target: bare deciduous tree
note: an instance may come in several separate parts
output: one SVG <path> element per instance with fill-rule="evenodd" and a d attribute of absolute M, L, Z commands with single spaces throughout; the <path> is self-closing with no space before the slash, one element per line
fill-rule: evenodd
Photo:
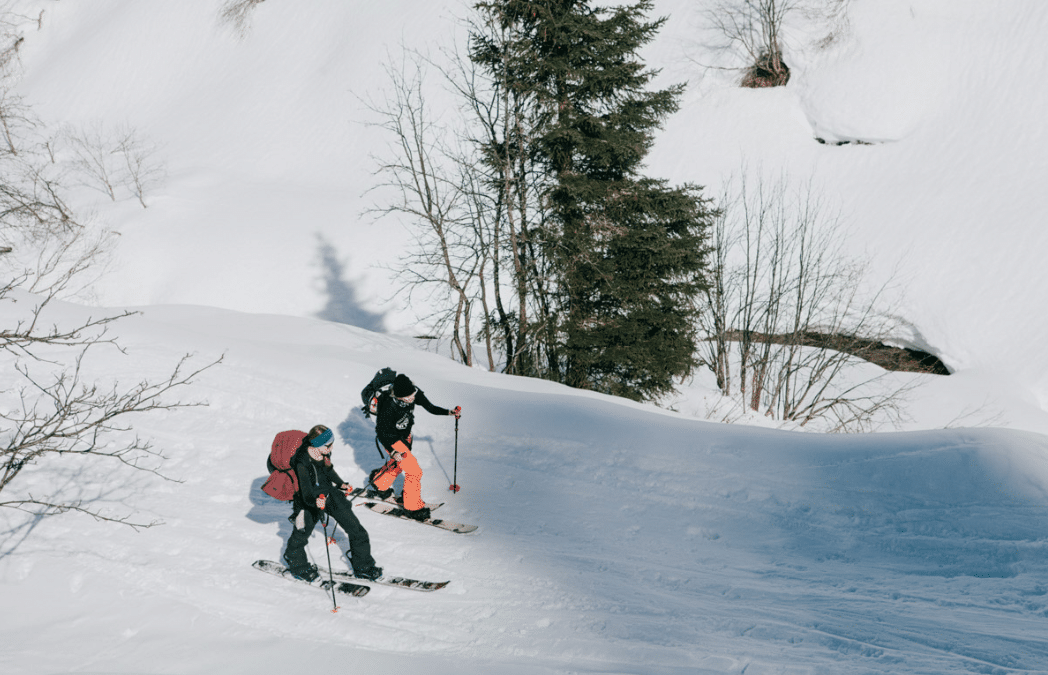
<path fill-rule="evenodd" d="M 158 158 L 158 151 L 156 145 L 146 140 L 136 130 L 125 126 L 119 133 L 116 144 L 116 151 L 123 162 L 123 183 L 137 199 L 142 207 L 147 208 L 145 195 L 164 181 L 166 177 L 165 168 Z"/>
<path fill-rule="evenodd" d="M 150 527 L 154 522 L 138 522 L 129 514 L 111 514 L 87 498 L 63 489 L 64 466 L 111 460 L 120 467 L 161 475 L 163 452 L 133 433 L 131 422 L 140 414 L 167 411 L 195 404 L 169 400 L 170 394 L 190 384 L 196 376 L 222 359 L 196 368 L 186 356 L 158 380 L 142 379 L 129 386 L 109 377 L 91 377 L 89 367 L 96 352 L 107 347 L 123 351 L 108 331 L 126 312 L 69 323 L 44 318 L 53 301 L 77 294 L 101 265 L 113 235 L 107 228 L 81 220 L 64 198 L 74 169 L 61 160 L 61 134 L 52 134 L 21 100 L 11 95 L 0 72 L 0 256 L 0 304 L 9 320 L 0 330 L 0 368 L 7 372 L 0 393 L 0 507 L 25 511 L 40 517 L 74 510 L 135 527 Z M 99 153 L 85 157 L 85 163 L 95 160 L 111 194 L 120 183 L 113 178 L 111 156 Z M 141 150 L 132 134 L 124 134 L 125 146 L 100 142 L 95 146 L 130 155 Z M 149 174 L 144 163 L 134 181 L 140 188 L 147 184 Z M 0 5 L 0 36 L 8 25 L 7 5 Z M 124 179 L 135 167 L 122 168 Z"/>
<path fill-rule="evenodd" d="M 541 196 L 544 176 L 531 150 L 537 112 L 535 97 L 527 92 L 499 84 L 490 72 L 478 68 L 475 58 L 481 52 L 496 60 L 510 60 L 512 48 L 497 21 L 488 15 L 486 25 L 471 24 L 470 54 L 447 53 L 446 66 L 416 55 L 406 57 L 404 70 L 389 73 L 394 92 L 382 104 L 369 106 L 383 119 L 380 124 L 394 139 L 379 171 L 402 198 L 379 212 L 407 214 L 414 222 L 425 224 L 414 255 L 401 271 L 409 288 L 440 285 L 452 302 L 435 312 L 436 324 L 453 326 L 453 342 L 462 359 L 472 362 L 470 341 L 483 339 L 489 367 L 514 374 L 541 376 L 557 361 L 554 351 L 557 321 L 548 265 L 541 246 L 547 207 Z M 435 125 L 423 103 L 422 66 L 427 65 L 454 95 L 460 109 L 453 128 Z"/>
<path fill-rule="evenodd" d="M 16 359 L 12 367 L 23 382 L 17 392 L 7 392 L 15 397 L 16 405 L 0 412 L 0 468 L 0 508 L 12 508 L 43 516 L 75 511 L 88 514 L 97 519 L 125 524 L 136 528 L 156 525 L 159 521 L 137 522 L 130 514 L 114 515 L 92 506 L 82 498 L 70 498 L 55 486 L 36 494 L 19 490 L 17 480 L 26 470 L 54 471 L 57 462 L 68 461 L 113 460 L 134 470 L 148 472 L 172 481 L 160 470 L 165 456 L 147 440 L 132 434 L 131 419 L 138 414 L 172 410 L 200 404 L 166 400 L 168 394 L 191 383 L 194 377 L 219 361 L 192 370 L 188 365 L 189 356 L 183 357 L 166 379 L 158 382 L 142 380 L 127 388 L 115 382 L 108 386 L 84 377 L 81 369 L 90 348 L 108 341 L 92 330 L 121 317 L 108 317 L 102 321 L 90 321 L 73 329 L 35 335 L 31 332 L 8 335 L 0 348 L 8 350 L 17 342 L 22 352 L 30 345 L 32 358 L 39 358 L 36 348 L 65 344 L 82 344 L 72 366 L 60 368 L 39 379 L 24 361 Z"/>
<path fill-rule="evenodd" d="M 108 133 L 99 121 L 80 128 L 69 127 L 65 133 L 75 157 L 74 165 L 83 177 L 81 181 L 83 185 L 100 191 L 109 196 L 112 201 L 118 200 L 116 192 L 119 185 L 119 164 L 114 145 Z"/>
<path fill-rule="evenodd" d="M 0 259 L 0 277 L 30 291 L 56 295 L 71 295 L 91 282 L 83 273 L 100 264 L 113 234 L 103 226 L 89 226 L 79 218 L 65 201 L 68 179 L 68 168 L 51 160 L 52 139 L 41 139 L 36 132 L 44 126 L 29 115 L 27 124 L 9 128 L 19 131 L 10 137 L 11 151 L 0 151 L 0 244 L 12 250 Z"/>
<path fill-rule="evenodd" d="M 761 178 L 754 184 L 744 179 L 726 191 L 722 214 L 714 229 L 715 262 L 709 288 L 704 299 L 702 332 L 707 335 L 702 360 L 714 373 L 722 393 L 739 399 L 748 409 L 805 426 L 817 420 L 837 431 L 866 430 L 881 422 L 899 422 L 904 395 L 913 385 L 913 380 L 901 385 L 863 359 L 863 353 L 891 337 L 898 324 L 891 314 L 890 283 L 870 288 L 868 264 L 844 255 L 842 222 L 817 199 L 810 186 L 792 193 L 785 178 L 772 182 Z"/>
<path fill-rule="evenodd" d="M 131 468 L 164 476 L 159 469 L 165 456 L 148 441 L 133 436 L 130 421 L 139 414 L 172 410 L 198 404 L 169 401 L 168 394 L 190 384 L 198 374 L 220 362 L 221 358 L 202 367 L 191 366 L 189 356 L 183 357 L 167 376 L 158 381 L 143 379 L 128 387 L 113 379 L 106 383 L 86 376 L 85 366 L 91 353 L 106 346 L 125 353 L 109 332 L 114 323 L 132 314 L 128 311 L 67 324 L 45 321 L 45 312 L 58 295 L 97 260 L 97 252 L 89 249 L 76 251 L 73 260 L 40 258 L 52 266 L 49 285 L 40 270 L 28 270 L 12 275 L 12 265 L 2 266 L 8 275 L 0 290 L 0 303 L 15 308 L 13 325 L 0 329 L 0 366 L 8 371 L 5 388 L 0 390 L 0 505 L 42 516 L 74 511 L 139 528 L 156 524 L 133 521 L 131 515 L 111 515 L 79 498 L 68 496 L 55 481 L 43 480 L 48 487 L 33 492 L 22 488 L 18 479 L 35 470 L 48 476 L 64 463 L 111 459 Z M 24 290 L 31 281 L 43 286 L 44 295 L 32 295 Z M 22 246 L 32 246 L 33 239 L 23 239 Z M 58 233 L 57 241 L 74 241 Z M 0 261 L 9 257 L 10 252 L 0 255 Z M 30 309 L 17 311 L 19 305 Z"/>
<path fill-rule="evenodd" d="M 72 173 L 82 185 L 102 192 L 115 202 L 128 192 L 136 198 L 143 208 L 147 207 L 145 196 L 147 192 L 161 183 L 165 176 L 164 164 L 159 160 L 156 146 L 142 138 L 136 130 L 126 125 L 116 128 L 109 128 L 97 121 L 80 127 L 67 127 L 58 139 L 52 142 L 60 144 L 64 141 L 72 152 Z"/>
<path fill-rule="evenodd" d="M 469 366 L 473 364 L 472 343 L 473 285 L 478 275 L 482 257 L 477 243 L 470 240 L 469 207 L 459 168 L 464 162 L 457 157 L 451 145 L 455 135 L 437 127 L 428 116 L 423 89 L 423 65 L 420 57 L 405 58 L 401 69 L 388 67 L 391 89 L 383 102 L 370 104 L 370 109 L 381 118 L 378 126 L 388 132 L 392 147 L 386 157 L 379 160 L 378 172 L 386 182 L 379 188 L 391 188 L 395 196 L 387 206 L 374 210 L 381 215 L 399 214 L 408 218 L 416 241 L 415 249 L 407 253 L 397 267 L 409 292 L 421 287 L 435 285 L 439 292 L 450 291 L 455 307 L 449 312 L 437 308 L 435 315 L 436 323 L 447 321 L 453 324 L 452 341 L 458 357 Z"/>
<path fill-rule="evenodd" d="M 703 22 L 699 40 L 704 57 L 693 58 L 705 67 L 741 73 L 740 84 L 745 87 L 766 87 L 783 86 L 789 81 L 790 72 L 786 59 L 791 48 L 797 49 L 796 37 L 792 42 L 790 36 L 823 34 L 814 44 L 821 49 L 834 43 L 847 29 L 850 0 L 699 0 L 704 8 L 700 12 Z"/>
<path fill-rule="evenodd" d="M 14 68 L 17 61 L 20 49 L 24 41 L 22 30 L 24 26 L 34 20 L 29 16 L 21 13 L 16 9 L 17 5 L 9 0 L 4 0 L 0 5 L 0 77 L 7 76 Z M 43 10 L 41 10 L 39 16 L 35 21 L 39 30 L 42 25 Z"/>
<path fill-rule="evenodd" d="M 184 357 L 161 382 L 142 380 L 127 388 L 114 380 L 107 385 L 86 377 L 84 367 L 89 354 L 105 345 L 120 349 L 108 332 L 113 323 L 129 315 L 125 312 L 86 320 L 72 325 L 44 322 L 46 308 L 61 295 L 75 291 L 82 278 L 99 263 L 108 239 L 108 232 L 94 233 L 76 219 L 59 196 L 60 184 L 49 180 L 38 167 L 20 174 L 5 173 L 0 188 L 0 254 L 0 303 L 33 307 L 0 331 L 0 366 L 8 371 L 0 397 L 0 491 L 4 495 L 0 507 L 15 508 L 41 516 L 71 511 L 86 512 L 98 518 L 144 528 L 154 523 L 135 522 L 129 515 L 110 515 L 66 494 L 56 486 L 32 493 L 21 490 L 17 479 L 34 470 L 51 472 L 62 460 L 80 462 L 98 458 L 112 459 L 136 469 L 157 473 L 164 456 L 140 438 L 126 439 L 131 432 L 130 420 L 138 414 L 180 408 L 188 404 L 165 400 L 168 393 L 188 385 L 196 375 L 215 363 L 193 369 Z M 19 156 L 19 167 L 31 152 Z"/>
<path fill-rule="evenodd" d="M 544 240 L 547 236 L 548 199 L 544 197 L 549 179 L 532 150 L 541 113 L 538 98 L 525 88 L 505 84 L 504 79 L 519 57 L 512 27 L 501 22 L 497 12 L 483 12 L 470 23 L 470 57 L 453 59 L 460 66 L 449 80 L 472 121 L 467 141 L 477 153 L 479 161 L 469 166 L 475 196 L 491 246 L 491 294 L 493 306 L 488 314 L 488 332 L 496 332 L 504 359 L 506 373 L 539 377 L 558 371 L 557 344 L 558 319 L 556 315 L 551 264 L 544 254 Z"/>
<path fill-rule="evenodd" d="M 5 88 L 0 91 L 0 133 L 2 133 L 6 152 L 12 155 L 18 155 L 18 145 L 15 140 L 24 136 L 26 128 L 36 127 L 37 122 L 33 117 L 21 98 Z"/>
<path fill-rule="evenodd" d="M 801 8 L 803 0 L 717 0 L 704 12 L 713 31 L 722 41 L 714 47 L 719 51 L 742 56 L 745 60 L 742 86 L 753 87 L 782 86 L 789 81 L 789 69 L 783 58 L 784 40 L 784 23 L 788 16 Z"/>
<path fill-rule="evenodd" d="M 525 139 L 528 100 L 518 92 L 491 86 L 470 60 L 451 53 L 446 69 L 419 55 L 406 55 L 401 69 L 389 69 L 391 90 L 383 102 L 368 104 L 391 140 L 389 151 L 379 160 L 379 174 L 385 178 L 382 187 L 397 195 L 375 211 L 383 215 L 398 214 L 417 226 L 415 246 L 398 270 L 408 290 L 427 288 L 437 293 L 432 319 L 437 329 L 450 325 L 455 353 L 464 363 L 474 363 L 472 341 L 483 339 L 489 369 L 535 376 L 543 342 L 535 336 L 554 323 L 535 232 L 544 212 L 535 186 L 539 175 Z M 428 66 L 438 71 L 438 78 L 455 94 L 463 114 L 454 128 L 436 124 L 425 104 L 423 73 Z"/>

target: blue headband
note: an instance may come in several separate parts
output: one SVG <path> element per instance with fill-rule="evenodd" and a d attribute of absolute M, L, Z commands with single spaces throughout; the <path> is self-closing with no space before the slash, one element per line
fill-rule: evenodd
<path fill-rule="evenodd" d="M 329 429 L 326 430 L 310 441 L 311 446 L 316 447 L 324 446 L 333 441 L 333 432 Z"/>

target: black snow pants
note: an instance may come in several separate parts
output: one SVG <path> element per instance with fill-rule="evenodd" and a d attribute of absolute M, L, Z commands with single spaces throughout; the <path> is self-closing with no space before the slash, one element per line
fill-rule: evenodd
<path fill-rule="evenodd" d="M 347 553 L 354 571 L 368 570 L 375 565 L 371 552 L 369 535 L 352 511 L 352 505 L 342 492 L 334 491 L 327 499 L 325 512 L 342 528 L 348 538 L 350 549 Z M 308 568 L 309 564 L 305 550 L 309 538 L 322 514 L 319 509 L 306 507 L 298 510 L 291 517 L 293 529 L 288 541 L 284 557 L 290 569 L 295 572 Z M 332 530 L 328 535 L 334 535 Z"/>

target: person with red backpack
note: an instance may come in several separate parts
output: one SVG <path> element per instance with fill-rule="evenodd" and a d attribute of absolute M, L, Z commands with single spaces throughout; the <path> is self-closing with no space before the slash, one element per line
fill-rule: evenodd
<path fill-rule="evenodd" d="M 309 563 L 304 549 L 317 522 L 327 513 L 341 526 L 349 541 L 350 549 L 347 553 L 355 575 L 360 578 L 374 580 L 382 575 L 382 569 L 376 566 L 372 556 L 369 535 L 352 511 L 352 505 L 345 495 L 353 488 L 339 477 L 330 459 L 334 438 L 333 432 L 325 426 L 317 425 L 306 434 L 289 463 L 298 485 L 292 499 L 294 508 L 291 518 L 293 529 L 284 552 L 284 559 L 293 575 L 311 582 L 319 575 L 316 566 Z"/>
<path fill-rule="evenodd" d="M 418 520 L 427 520 L 430 516 L 430 512 L 421 497 L 421 484 L 422 470 L 411 451 L 415 404 L 420 405 L 432 415 L 453 415 L 459 419 L 462 407 L 447 409 L 434 405 L 419 388 L 405 374 L 397 374 L 390 390 L 379 393 L 377 401 L 376 424 L 376 436 L 390 458 L 385 465 L 371 472 L 369 482 L 375 492 L 384 499 L 392 494 L 392 483 L 402 472 L 405 477 L 401 501 L 409 516 Z"/>

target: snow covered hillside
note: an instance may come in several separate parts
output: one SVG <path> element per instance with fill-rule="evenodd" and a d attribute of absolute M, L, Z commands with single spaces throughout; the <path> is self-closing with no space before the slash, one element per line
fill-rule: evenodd
<path fill-rule="evenodd" d="M 242 34 L 220 19 L 221 0 L 94 0 L 90 3 L 20 0 L 26 18 L 18 57 L 24 73 L 19 90 L 43 117 L 55 123 L 126 125 L 158 145 L 169 177 L 144 210 L 130 199 L 115 204 L 93 192 L 82 197 L 123 235 L 111 272 L 94 289 L 103 305 L 182 303 L 305 316 L 350 303 L 383 316 L 388 328 L 413 332 L 417 313 L 397 299 L 385 266 L 403 252 L 406 238 L 397 222 L 363 214 L 374 203 L 375 159 L 388 140 L 365 122 L 376 120 L 365 104 L 388 89 L 387 64 L 398 62 L 403 44 L 435 54 L 461 40 L 469 3 L 422 3 L 400 0 L 366 4 L 316 0 L 308 5 L 271 0 L 257 4 Z M 1048 196 L 1036 187 L 1046 179 L 1045 88 L 1031 85 L 1031 75 L 1048 66 L 1048 47 L 1040 37 L 1048 21 L 1048 6 L 1036 0 L 999 5 L 971 0 L 852 2 L 828 46 L 815 46 L 832 27 L 791 35 L 786 54 L 794 73 L 787 88 L 743 91 L 700 67 L 705 57 L 698 43 L 702 2 L 657 0 L 656 13 L 672 17 L 645 57 L 670 80 L 692 82 L 681 112 L 671 118 L 650 159 L 652 175 L 707 185 L 712 197 L 745 163 L 812 184 L 851 224 L 853 248 L 875 259 L 882 273 L 895 269 L 908 294 L 898 313 L 913 327 L 898 339 L 933 351 L 956 371 L 986 376 L 975 397 L 998 409 L 1048 403 L 1048 355 L 1032 347 L 1048 337 L 1039 303 L 1048 293 L 1041 257 L 1048 246 L 1043 222 Z M 1009 411 L 1011 424 L 1045 431 L 1048 423 Z"/>
<path fill-rule="evenodd" d="M 124 0 L 104 0 L 90 3 L 24 2 L 30 17 L 19 54 L 24 71 L 21 90 L 42 116 L 60 123 L 128 125 L 156 144 L 169 178 L 143 209 L 135 203 L 112 203 L 103 195 L 85 193 L 124 236 L 111 273 L 94 290 L 108 304 L 188 303 L 296 315 L 313 315 L 326 305 L 322 247 L 328 243 L 346 265 L 346 283 L 361 281 L 376 310 L 398 311 L 385 273 L 371 267 L 395 252 L 402 237 L 392 222 L 377 226 L 361 213 L 371 202 L 363 195 L 373 184 L 374 161 L 368 155 L 384 146 L 376 131 L 368 127 L 365 102 L 385 83 L 383 65 L 405 45 L 424 44 L 452 26 L 452 8 L 407 0 L 367 3 L 318 0 L 306 9 L 294 2 L 263 2 L 251 13 L 243 35 L 220 17 L 223 0 L 165 0 L 147 3 Z"/>
<path fill-rule="evenodd" d="M 1036 347 L 1048 337 L 1044 315 L 1038 308 L 1048 294 L 1048 276 L 1042 271 L 1048 236 L 1041 224 L 1048 212 L 1048 194 L 1035 188 L 1048 177 L 1048 143 L 1042 111 L 1048 106 L 1048 90 L 1029 83 L 1029 74 L 1048 67 L 1048 46 L 1040 37 L 1048 23 L 1048 4 L 1018 1 L 1004 6 L 979 2 L 887 0 L 849 3 L 848 22 L 831 45 L 820 50 L 794 43 L 790 61 L 794 76 L 787 87 L 774 90 L 744 90 L 711 83 L 693 88 L 682 112 L 672 118 L 652 157 L 652 168 L 678 181 L 689 180 L 715 188 L 744 165 L 787 174 L 799 185 L 811 180 L 822 197 L 834 201 L 852 227 L 853 249 L 873 258 L 884 274 L 898 265 L 898 277 L 906 286 L 906 300 L 900 313 L 915 329 L 902 337 L 941 356 L 952 369 L 999 377 L 1043 409 L 1048 399 L 1048 354 Z M 681 36 L 681 52 L 697 50 Z"/>
<path fill-rule="evenodd" d="M 295 672 L 328 669 L 434 673 L 818 674 L 1048 673 L 1048 395 L 1048 317 L 1038 309 L 1048 289 L 1041 259 L 1047 249 L 1045 88 L 1035 83 L 1047 60 L 1048 2 L 959 0 L 855 0 L 831 44 L 795 37 L 786 53 L 794 75 L 785 89 L 741 90 L 698 65 L 698 2 L 655 0 L 656 12 L 673 17 L 646 56 L 671 81 L 692 80 L 681 111 L 670 120 L 650 159 L 652 175 L 707 185 L 712 196 L 744 164 L 815 185 L 851 224 L 851 248 L 874 259 L 879 274 L 897 268 L 907 292 L 899 317 L 913 327 L 898 340 L 936 352 L 956 373 L 927 383 L 911 403 L 909 433 L 827 436 L 702 421 L 705 399 L 717 396 L 700 377 L 681 392 L 676 412 L 454 364 L 417 341 L 419 311 L 397 298 L 387 268 L 406 242 L 400 223 L 365 216 L 379 137 L 363 104 L 386 84 L 384 69 L 406 43 L 436 52 L 459 35 L 469 3 L 264 0 L 241 32 L 220 18 L 224 0 L 11 0 L 22 15 L 18 91 L 48 123 L 131 128 L 156 145 L 168 177 L 140 203 L 83 188 L 73 195 L 77 206 L 122 233 L 107 272 L 77 304 L 54 304 L 46 317 L 62 326 L 128 306 L 142 310 L 112 328 L 127 353 L 99 344 L 85 364 L 88 374 L 125 383 L 163 375 L 187 352 L 198 365 L 224 357 L 180 395 L 209 405 L 141 417 L 134 430 L 167 454 L 163 477 L 67 456 L 28 471 L 9 490 L 81 499 L 109 513 L 165 524 L 137 531 L 76 514 L 42 519 L 0 508 L 0 673 L 186 674 Z M 438 514 L 481 526 L 474 536 L 453 534 L 359 510 L 379 563 L 391 573 L 452 583 L 430 595 L 380 586 L 332 614 L 330 595 L 253 571 L 252 561 L 279 558 L 290 529 L 289 508 L 260 492 L 269 444 L 277 431 L 323 423 L 337 430 L 334 461 L 342 476 L 359 486 L 378 461 L 371 424 L 357 412 L 359 390 L 376 370 L 385 365 L 410 374 L 438 405 L 462 405 L 457 494 L 452 494 L 454 421 L 419 413 L 416 443 L 427 500 L 448 502 Z M 11 326 L 30 309 L 32 297 L 0 303 L 0 326 Z M 319 527 L 308 548 L 314 562 L 327 564 Z M 10 385 L 0 390 L 3 411 L 18 406 Z"/>
<path fill-rule="evenodd" d="M 303 318 L 243 314 L 209 308 L 155 306 L 124 322 L 119 335 L 129 354 L 101 351 L 93 367 L 122 378 L 161 371 L 188 350 L 204 361 L 225 353 L 224 363 L 206 372 L 190 392 L 211 405 L 143 419 L 136 430 L 157 442 L 170 457 L 163 470 L 181 484 L 96 463 L 59 462 L 35 470 L 28 488 L 37 493 L 55 488 L 104 508 L 167 524 L 137 532 L 75 514 L 36 521 L 17 512 L 0 513 L 1 672 L 8 673 L 279 673 L 311 668 L 379 668 L 387 672 L 466 673 L 848 673 L 1047 672 L 1048 438 L 1025 432 L 986 429 L 855 436 L 801 434 L 700 422 L 645 406 L 553 385 L 466 369 L 396 338 Z M 389 364 L 409 373 L 436 403 L 462 405 L 457 495 L 450 493 L 454 440 L 452 419 L 419 414 L 416 443 L 427 500 L 448 502 L 438 513 L 482 528 L 467 537 L 359 510 L 379 563 L 394 574 L 452 582 L 432 595 L 378 586 L 363 599 L 342 599 L 335 615 L 328 594 L 255 572 L 251 561 L 278 558 L 289 531 L 288 507 L 260 492 L 269 440 L 279 430 L 325 423 L 339 432 L 333 459 L 343 476 L 357 485 L 378 462 L 371 426 L 356 409 L 359 389 L 377 367 Z M 308 549 L 315 563 L 327 563 L 319 527 Z M 72 320 L 84 310 L 70 305 L 51 315 Z"/>

